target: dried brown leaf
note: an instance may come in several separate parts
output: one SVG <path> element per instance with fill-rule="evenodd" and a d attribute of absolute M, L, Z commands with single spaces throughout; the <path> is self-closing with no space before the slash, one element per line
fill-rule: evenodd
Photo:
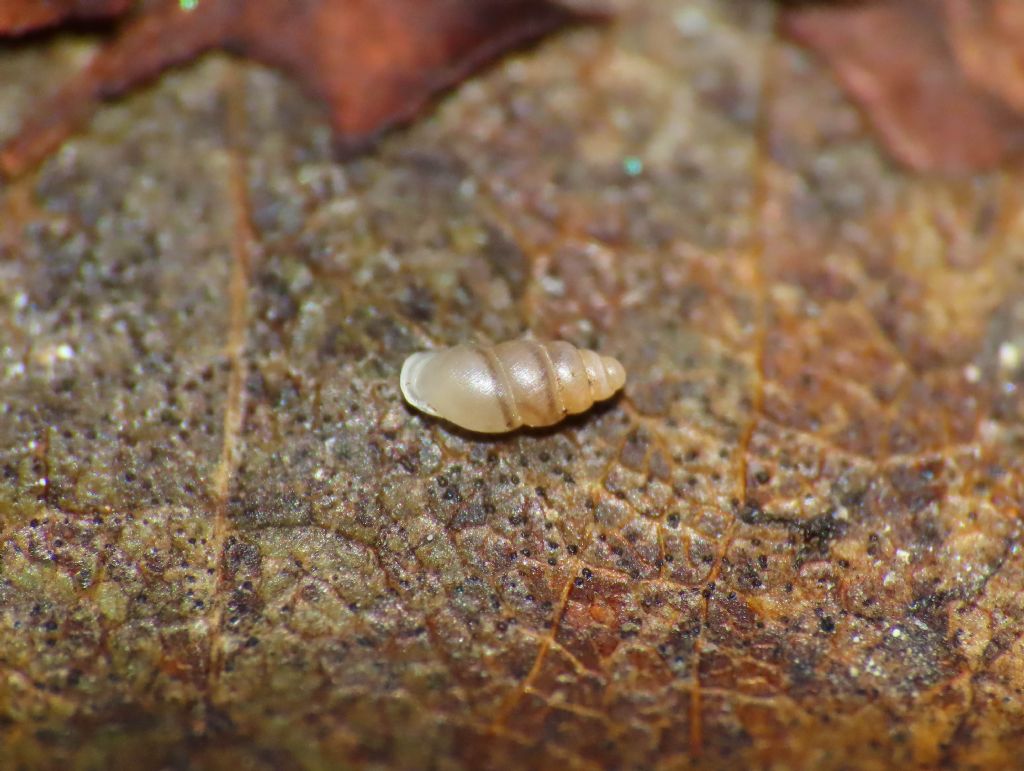
<path fill-rule="evenodd" d="M 81 72 L 37 108 L 16 136 L 0 147 L 0 172 L 15 177 L 40 161 L 90 115 L 101 99 L 116 97 L 168 69 L 189 61 L 212 48 L 225 48 L 281 68 L 302 82 L 327 107 L 339 146 L 349 151 L 363 148 L 381 132 L 416 115 L 431 98 L 499 55 L 582 17 L 547 0 L 319 0 L 297 3 L 292 0 L 206 0 L 188 5 L 177 0 L 158 0 L 138 12 Z"/>
<path fill-rule="evenodd" d="M 828 62 L 853 98 L 858 101 L 885 145 L 897 160 L 914 169 L 962 174 L 991 168 L 1018 156 L 1024 144 L 1024 71 L 1019 63 L 1024 52 L 1020 3 L 1015 0 L 905 0 L 894 2 L 871 0 L 867 2 L 802 4 L 784 13 L 783 30 Z"/>
<path fill-rule="evenodd" d="M 888 164 L 829 73 L 778 39 L 772 3 L 622 2 L 613 28 L 577 30 L 474 81 L 437 113 L 363 158 L 337 164 L 314 105 L 276 75 L 217 54 L 102 113 L 54 159 L 0 191 L 0 763 L 14 767 L 374 768 L 1012 768 L 1021 751 L 1024 613 L 1024 300 L 1022 191 L 1018 170 L 956 182 L 916 176 Z M 619 355 L 631 374 L 624 397 L 552 429 L 484 440 L 452 431 L 403 404 L 396 377 L 407 352 L 467 340 L 512 338 L 527 329 Z M 68 61 L 64 41 L 13 48 L 0 57 L 0 126 L 12 132 L 33 97 Z"/>
<path fill-rule="evenodd" d="M 134 0 L 5 0 L 0 9 L 0 37 L 22 35 L 34 30 L 55 25 L 60 23 L 116 17 L 129 10 Z"/>

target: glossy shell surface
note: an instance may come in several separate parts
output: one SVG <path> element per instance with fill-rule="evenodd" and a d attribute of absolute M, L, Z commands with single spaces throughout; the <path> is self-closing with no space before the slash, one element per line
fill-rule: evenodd
<path fill-rule="evenodd" d="M 609 398 L 625 384 L 625 369 L 616 359 L 560 341 L 517 340 L 490 346 L 461 345 L 442 350 L 417 353 L 407 358 L 402 368 L 400 379 L 402 393 L 410 404 L 428 414 L 439 417 L 468 430 L 484 433 L 498 433 L 511 431 L 523 425 L 536 427 L 553 425 L 568 415 L 585 411 L 598 401 Z"/>

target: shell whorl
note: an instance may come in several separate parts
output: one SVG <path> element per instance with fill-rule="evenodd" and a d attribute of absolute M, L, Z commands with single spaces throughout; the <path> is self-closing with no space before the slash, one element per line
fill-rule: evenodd
<path fill-rule="evenodd" d="M 417 353 L 405 359 L 400 378 L 401 391 L 409 403 L 421 410 L 473 431 L 491 433 L 510 431 L 521 426 L 549 426 L 568 415 L 584 411 L 596 402 L 611 397 L 625 383 L 625 372 L 618 360 L 559 341 L 543 343 L 531 340 L 517 340 L 490 346 L 461 345 L 442 350 Z"/>

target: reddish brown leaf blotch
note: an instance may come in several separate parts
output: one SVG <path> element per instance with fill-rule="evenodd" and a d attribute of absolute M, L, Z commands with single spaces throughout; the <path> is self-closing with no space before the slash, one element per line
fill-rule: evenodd
<path fill-rule="evenodd" d="M 896 3 L 873 2 L 801 5 L 783 13 L 782 31 L 817 53 L 833 68 L 844 87 L 862 109 L 888 151 L 900 162 L 916 170 L 958 174 L 990 169 L 1019 154 L 1024 147 L 1024 69 L 1019 65 L 1024 49 L 1024 36 L 1014 33 L 1024 27 L 1024 6 L 1017 0 L 908 0 Z"/>
<path fill-rule="evenodd" d="M 127 21 L 85 68 L 30 114 L 21 130 L 0 149 L 0 175 L 17 176 L 41 161 L 90 115 L 100 100 L 119 96 L 169 68 L 188 61 L 213 48 L 228 49 L 287 71 L 326 104 L 340 149 L 361 149 L 382 131 L 410 120 L 437 94 L 510 49 L 526 44 L 583 17 L 548 0 L 325 0 L 297 3 L 287 0 L 208 0 L 190 4 L 161 0 Z M 74 9 L 89 3 L 70 3 L 66 10 L 34 25 L 73 17 Z M 23 29 L 28 15 L 11 19 L 9 30 Z M 122 0 L 100 8 L 113 13 L 126 3 Z M 47 4 L 25 3 L 25 9 Z"/>

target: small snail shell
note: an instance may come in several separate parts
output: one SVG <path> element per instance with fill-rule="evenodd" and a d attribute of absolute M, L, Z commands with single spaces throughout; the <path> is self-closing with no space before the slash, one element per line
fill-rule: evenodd
<path fill-rule="evenodd" d="M 399 378 L 402 392 L 408 403 L 424 412 L 476 432 L 495 433 L 510 431 L 521 426 L 547 426 L 557 423 L 567 415 L 586 411 L 597 401 L 607 399 L 624 385 L 626 376 L 623 366 L 615 359 L 559 341 L 542 343 L 531 340 L 517 340 L 486 347 L 463 345 L 438 351 L 416 353 L 406 358 Z"/>

